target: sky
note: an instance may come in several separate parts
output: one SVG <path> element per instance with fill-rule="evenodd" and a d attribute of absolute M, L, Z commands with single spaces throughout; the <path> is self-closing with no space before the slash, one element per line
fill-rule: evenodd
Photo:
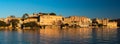
<path fill-rule="evenodd" d="M 91 18 L 114 18 L 112 19 L 116 18 L 120 18 L 120 1 L 118 0 L 0 0 L 0 18 L 4 18 L 8 16 L 13 15 L 17 17 L 22 17 L 23 14 L 26 13 L 30 14 L 42 12 L 45 13 L 49 13 L 53 12 L 57 14 L 57 15 L 61 15 L 66 17 L 71 16 L 85 16 Z"/>

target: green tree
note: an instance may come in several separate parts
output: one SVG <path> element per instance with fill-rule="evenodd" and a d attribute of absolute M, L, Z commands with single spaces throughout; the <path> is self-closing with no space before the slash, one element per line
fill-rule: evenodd
<path fill-rule="evenodd" d="M 48 15 L 48 13 L 42 13 L 42 15 Z"/>
<path fill-rule="evenodd" d="M 12 18 L 15 18 L 15 16 L 13 15 L 9 16 Z"/>
<path fill-rule="evenodd" d="M 57 15 L 54 13 L 50 13 L 50 15 Z"/>

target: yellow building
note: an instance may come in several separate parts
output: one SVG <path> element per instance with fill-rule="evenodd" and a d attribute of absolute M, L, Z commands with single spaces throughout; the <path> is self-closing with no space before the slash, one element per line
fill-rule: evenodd
<path fill-rule="evenodd" d="M 7 22 L 5 23 L 9 24 L 11 20 L 19 20 L 20 22 L 21 18 L 10 17 L 10 16 L 6 18 L 5 17 L 4 22 Z"/>
<path fill-rule="evenodd" d="M 93 22 L 90 20 L 91 19 L 83 16 L 79 17 L 80 16 L 69 16 L 71 17 L 64 18 L 64 24 L 69 24 L 69 26 L 74 25 L 79 25 L 81 27 L 87 27 Z"/>
<path fill-rule="evenodd" d="M 103 19 L 102 22 L 103 25 L 107 25 L 109 23 L 109 19 Z"/>
<path fill-rule="evenodd" d="M 29 18 L 24 19 L 23 23 L 33 22 L 37 22 L 38 19 L 33 17 L 29 17 Z"/>
<path fill-rule="evenodd" d="M 0 21 L 5 21 L 5 18 L 0 18 Z"/>
<path fill-rule="evenodd" d="M 107 27 L 117 27 L 117 22 L 108 22 L 107 25 Z"/>
<path fill-rule="evenodd" d="M 62 21 L 62 18 L 64 17 L 60 16 L 50 15 L 40 15 L 40 20 L 39 25 L 58 25 L 57 22 Z"/>
<path fill-rule="evenodd" d="M 112 22 L 108 19 L 95 19 L 95 21 L 99 24 L 104 25 L 102 26 L 113 27 L 117 27 L 117 22 Z"/>

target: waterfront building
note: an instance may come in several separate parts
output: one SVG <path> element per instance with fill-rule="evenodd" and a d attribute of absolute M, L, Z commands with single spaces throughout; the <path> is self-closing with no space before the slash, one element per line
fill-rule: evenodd
<path fill-rule="evenodd" d="M 62 23 L 63 17 L 61 16 L 52 15 L 53 13 L 52 14 L 46 13 L 41 13 L 35 14 L 35 13 L 31 15 L 27 15 L 27 18 L 24 18 L 23 22 L 22 20 L 23 23 L 36 22 L 40 27 L 43 26 L 50 26 L 53 25 L 51 26 L 56 25 L 56 26 L 59 25 L 59 27 Z"/>
<path fill-rule="evenodd" d="M 29 15 L 26 16 L 28 17 L 23 19 L 23 23 L 34 22 L 38 22 L 38 19 L 39 15 L 38 15 L 34 13 L 35 14 Z"/>
<path fill-rule="evenodd" d="M 117 27 L 117 24 L 119 23 L 111 21 L 108 19 L 107 18 L 103 19 L 98 19 L 98 18 L 91 20 L 90 18 L 83 16 L 73 16 L 67 17 L 59 16 L 53 13 L 39 13 L 37 14 L 33 13 L 35 14 L 29 15 L 28 14 L 26 18 L 17 18 L 14 16 L 10 16 L 4 19 L 5 18 L 0 18 L 0 21 L 3 21 L 7 23 L 5 24 L 11 24 L 10 20 L 11 21 L 12 20 L 16 20 L 20 21 L 16 24 L 18 25 L 14 27 L 19 27 L 24 26 L 21 24 L 32 22 L 34 22 L 38 24 L 38 27 L 44 26 L 42 27 L 47 26 L 54 26 L 52 27 L 56 26 L 61 27 L 64 25 L 61 26 L 61 24 L 65 24 L 66 25 L 67 24 L 69 26 L 77 27 L 75 26 L 84 27 L 88 27 L 92 24 L 98 26 L 100 25 L 101 26 L 115 27 Z"/>
<path fill-rule="evenodd" d="M 64 18 L 64 24 L 69 24 L 69 26 L 76 25 L 80 26 L 81 27 L 87 27 L 92 23 L 91 19 L 83 16 L 79 17 L 80 16 L 72 16 Z"/>
<path fill-rule="evenodd" d="M 37 18 L 35 17 L 29 17 L 25 19 L 24 19 L 23 23 L 33 22 L 37 22 Z"/>
<path fill-rule="evenodd" d="M 8 24 L 9 24 L 11 20 L 16 20 L 20 21 L 21 19 L 22 18 L 18 18 L 9 16 L 3 20 Z"/>
<path fill-rule="evenodd" d="M 5 21 L 5 18 L 0 18 L 0 21 Z"/>
<path fill-rule="evenodd" d="M 106 19 L 99 19 L 97 18 L 93 20 L 93 25 L 99 26 L 103 26 L 112 27 L 117 27 L 117 22 L 113 21 L 109 21 L 111 20 L 104 18 Z"/>
<path fill-rule="evenodd" d="M 120 28 L 120 19 L 115 19 L 115 21 L 119 24 L 117 24 Z"/>
<path fill-rule="evenodd" d="M 107 27 L 117 27 L 117 22 L 108 22 L 107 25 Z"/>
<path fill-rule="evenodd" d="M 62 18 L 62 16 L 50 15 L 40 15 L 40 20 L 39 25 L 59 25 L 60 24 L 59 21 L 62 21 L 63 16 Z"/>

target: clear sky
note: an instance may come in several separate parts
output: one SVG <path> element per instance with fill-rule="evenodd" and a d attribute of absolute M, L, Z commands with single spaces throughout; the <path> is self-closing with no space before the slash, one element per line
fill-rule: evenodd
<path fill-rule="evenodd" d="M 60 14 L 64 16 L 76 16 L 74 15 L 79 16 L 86 16 L 90 18 L 94 18 L 97 17 L 101 18 L 101 17 L 116 18 L 120 18 L 120 1 L 118 0 L 0 0 L 0 17 L 6 17 L 12 15 L 14 15 L 18 17 L 22 17 L 23 14 L 26 13 L 30 14 L 35 13 L 43 12 L 47 13 L 54 12 L 58 15 L 60 15 Z"/>

